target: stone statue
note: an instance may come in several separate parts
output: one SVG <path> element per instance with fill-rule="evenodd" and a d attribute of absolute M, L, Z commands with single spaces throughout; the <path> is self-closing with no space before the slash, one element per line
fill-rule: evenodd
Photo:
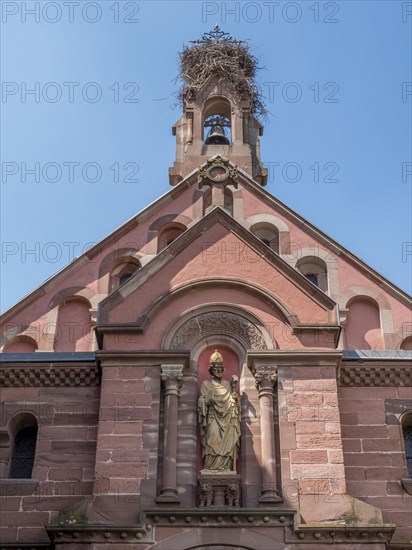
<path fill-rule="evenodd" d="M 198 493 L 199 493 L 200 507 L 211 507 L 213 503 L 213 488 L 211 484 L 204 482 L 199 486 Z"/>
<path fill-rule="evenodd" d="M 222 356 L 216 350 L 210 358 L 210 366 L 209 371 L 212 377 L 202 383 L 198 405 L 199 419 L 202 446 L 203 462 L 203 469 L 200 473 L 235 473 L 237 455 L 240 444 L 240 407 L 239 398 L 235 390 L 239 378 L 233 375 L 231 382 L 222 379 L 224 369 Z"/>
<path fill-rule="evenodd" d="M 235 481 L 230 481 L 227 486 L 226 489 L 226 495 L 227 505 L 231 507 L 239 507 L 240 503 L 240 496 L 239 483 Z"/>

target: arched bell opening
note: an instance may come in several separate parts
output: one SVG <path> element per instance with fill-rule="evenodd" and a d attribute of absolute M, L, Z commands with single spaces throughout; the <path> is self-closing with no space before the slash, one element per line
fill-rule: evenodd
<path fill-rule="evenodd" d="M 206 145 L 231 145 L 232 141 L 232 128 L 231 109 L 230 102 L 223 98 L 212 98 L 205 104 L 203 115 L 203 139 Z"/>

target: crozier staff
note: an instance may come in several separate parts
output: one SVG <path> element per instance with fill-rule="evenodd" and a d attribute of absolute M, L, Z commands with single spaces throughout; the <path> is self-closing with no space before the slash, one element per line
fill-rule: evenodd
<path fill-rule="evenodd" d="M 234 374 L 231 381 L 222 380 L 223 370 L 223 356 L 216 350 L 210 358 L 210 366 L 209 371 L 211 378 L 202 383 L 198 405 L 199 421 L 203 455 L 203 471 L 232 472 L 236 469 L 236 460 L 240 443 L 240 407 L 239 398 L 235 390 L 238 379 Z"/>

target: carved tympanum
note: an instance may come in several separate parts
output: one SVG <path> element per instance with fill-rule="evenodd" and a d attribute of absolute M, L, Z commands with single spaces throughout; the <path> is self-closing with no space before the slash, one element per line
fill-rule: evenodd
<path fill-rule="evenodd" d="M 222 312 L 211 312 L 202 314 L 190 319 L 183 324 L 174 336 L 171 345 L 171 349 L 176 350 L 182 350 L 191 349 L 194 342 L 201 338 L 213 335 L 232 336 L 241 340 L 247 349 L 264 350 L 268 348 L 262 334 L 256 325 L 245 318 L 237 314 Z"/>

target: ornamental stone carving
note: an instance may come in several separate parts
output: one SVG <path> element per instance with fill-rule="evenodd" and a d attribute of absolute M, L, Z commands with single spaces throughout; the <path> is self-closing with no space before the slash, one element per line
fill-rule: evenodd
<path fill-rule="evenodd" d="M 198 180 L 199 188 L 201 188 L 205 185 L 213 186 L 214 184 L 233 185 L 236 189 L 238 186 L 238 169 L 237 165 L 233 166 L 228 160 L 221 158 L 217 158 L 213 159 L 209 159 L 203 168 L 203 166 L 199 166 L 198 171 Z"/>
<path fill-rule="evenodd" d="M 277 381 L 277 371 L 275 367 L 269 366 L 257 366 L 255 373 L 255 383 L 258 390 L 266 388 L 273 389 Z"/>
<path fill-rule="evenodd" d="M 26 367 L 20 367 L 2 368 L 0 372 L 0 386 L 5 387 L 17 388 L 32 387 L 91 387 L 100 385 L 100 376 L 98 366 L 68 367 L 44 367 L 38 366 L 34 367 L 28 366 Z"/>
<path fill-rule="evenodd" d="M 183 365 L 162 365 L 161 370 L 161 379 L 164 385 L 167 394 L 173 392 L 178 395 L 178 390 L 181 388 L 183 379 Z"/>
<path fill-rule="evenodd" d="M 235 474 L 229 475 L 209 475 L 200 475 L 198 478 L 198 488 L 199 508 L 240 508 L 240 475 Z"/>
<path fill-rule="evenodd" d="M 202 314 L 188 320 L 182 325 L 174 336 L 171 345 L 171 350 L 180 350 L 191 349 L 193 345 L 198 339 L 217 334 L 221 336 L 231 336 L 242 341 L 244 345 L 247 349 L 266 350 L 267 346 L 262 334 L 258 327 L 244 317 L 233 313 L 219 312 L 211 312 Z"/>
<path fill-rule="evenodd" d="M 341 386 L 370 387 L 395 387 L 399 386 L 412 387 L 412 370 L 410 366 L 400 367 L 395 366 L 387 367 L 375 367 L 357 366 L 342 366 L 340 370 L 340 378 L 339 382 Z"/>

